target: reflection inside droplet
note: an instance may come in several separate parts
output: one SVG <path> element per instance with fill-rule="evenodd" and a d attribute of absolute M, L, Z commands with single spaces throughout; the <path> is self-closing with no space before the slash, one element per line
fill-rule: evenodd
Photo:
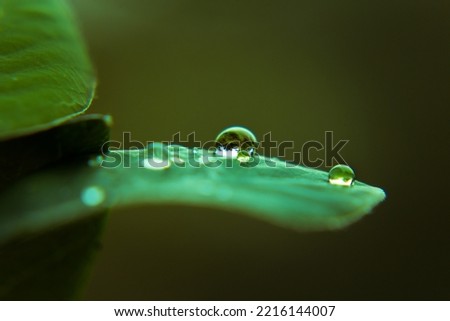
<path fill-rule="evenodd" d="M 215 141 L 216 149 L 215 153 L 217 156 L 231 158 L 237 158 L 240 151 L 244 151 L 248 152 L 249 156 L 252 156 L 254 152 L 257 147 L 257 141 L 255 135 L 249 130 L 243 127 L 230 127 L 221 132 L 217 137 Z"/>
<path fill-rule="evenodd" d="M 335 165 L 329 172 L 329 176 L 328 176 L 330 184 L 344 186 L 350 186 L 353 184 L 355 176 L 354 172 L 349 166 L 345 165 Z"/>
<path fill-rule="evenodd" d="M 237 156 L 237 160 L 242 163 L 246 163 L 250 161 L 252 157 L 251 156 L 249 152 L 245 150 L 242 150 L 238 152 Z"/>
<path fill-rule="evenodd" d="M 100 205 L 105 199 L 105 192 L 101 187 L 97 186 L 92 186 L 85 188 L 81 193 L 81 200 L 86 206 L 90 206 L 91 207 Z"/>

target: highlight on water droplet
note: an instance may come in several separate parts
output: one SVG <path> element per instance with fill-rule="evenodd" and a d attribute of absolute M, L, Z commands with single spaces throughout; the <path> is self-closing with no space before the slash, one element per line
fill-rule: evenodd
<path fill-rule="evenodd" d="M 328 176 L 330 184 L 344 186 L 350 186 L 352 185 L 354 181 L 355 175 L 354 171 L 348 166 L 346 165 L 335 165 L 329 172 L 329 176 Z"/>
<path fill-rule="evenodd" d="M 218 156 L 232 158 L 237 158 L 240 151 L 244 151 L 248 152 L 249 156 L 253 156 L 258 144 L 255 135 L 249 130 L 243 127 L 231 127 L 224 130 L 217 136 L 215 140 L 216 150 L 215 154 Z"/>
<path fill-rule="evenodd" d="M 81 193 L 80 198 L 81 196 L 81 201 L 87 206 L 92 207 L 97 206 L 104 202 L 106 195 L 105 196 L 105 192 L 102 187 L 96 186 L 92 186 L 85 188 Z"/>

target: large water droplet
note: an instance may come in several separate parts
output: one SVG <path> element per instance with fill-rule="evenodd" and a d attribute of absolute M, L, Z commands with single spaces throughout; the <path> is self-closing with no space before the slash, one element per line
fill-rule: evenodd
<path fill-rule="evenodd" d="M 105 192 L 101 187 L 97 186 L 92 186 L 85 188 L 81 193 L 81 201 L 87 206 L 93 207 L 96 206 L 100 205 L 105 199 Z"/>
<path fill-rule="evenodd" d="M 350 186 L 352 185 L 355 177 L 355 173 L 354 172 L 349 166 L 345 165 L 335 165 L 329 172 L 329 183 L 334 184 L 332 185 Z"/>
<path fill-rule="evenodd" d="M 215 141 L 216 147 L 216 155 L 219 156 L 233 158 L 237 158 L 240 151 L 246 151 L 250 157 L 253 156 L 254 152 L 257 147 L 257 141 L 255 136 L 252 132 L 247 129 L 243 127 L 231 127 L 222 131 L 217 137 Z"/>

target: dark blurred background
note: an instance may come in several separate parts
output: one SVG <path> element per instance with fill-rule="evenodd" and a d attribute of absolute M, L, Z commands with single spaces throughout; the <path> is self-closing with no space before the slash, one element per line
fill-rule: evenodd
<path fill-rule="evenodd" d="M 91 108 L 92 112 L 112 114 L 115 120 L 112 137 L 120 141 L 123 131 L 129 131 L 136 140 L 168 141 L 179 130 L 184 136 L 195 130 L 197 139 L 204 141 L 213 139 L 220 130 L 231 125 L 242 125 L 252 129 L 258 137 L 271 130 L 274 140 L 294 140 L 297 152 L 306 140 L 324 141 L 324 131 L 333 130 L 336 139 L 350 139 L 342 154 L 362 181 L 386 189 L 387 200 L 359 222 L 343 230 L 330 232 L 296 233 L 239 214 L 211 209 L 174 206 L 150 206 L 112 211 L 85 297 L 92 300 L 209 299 L 299 300 L 380 299 L 441 299 L 450 300 L 450 215 L 448 199 L 448 116 L 450 80 L 450 1 L 262 1 L 72 0 L 81 23 L 99 78 L 97 98 Z"/>

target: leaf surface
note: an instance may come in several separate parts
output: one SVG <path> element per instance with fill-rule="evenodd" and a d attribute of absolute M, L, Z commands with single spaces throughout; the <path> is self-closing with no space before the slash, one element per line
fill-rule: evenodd
<path fill-rule="evenodd" d="M 95 86 L 95 79 L 91 65 L 81 37 L 69 7 L 65 0 L 1 0 L 0 5 L 0 140 L 32 133 L 53 127 L 85 111 L 89 106 L 93 97 Z"/>
<path fill-rule="evenodd" d="M 361 218 L 386 197 L 383 190 L 357 181 L 351 187 L 330 185 L 326 172 L 301 166 L 294 166 L 278 159 L 272 159 L 259 156 L 249 163 L 240 163 L 235 159 L 217 157 L 205 150 L 194 150 L 179 146 L 171 146 L 155 143 L 145 150 L 111 150 L 104 159 L 97 162 L 76 162 L 40 172 L 18 182 L 0 195 L 0 205 L 4 213 L 0 217 L 0 239 L 6 239 L 22 234 L 32 233 L 63 224 L 67 224 L 111 207 L 160 203 L 202 206 L 242 213 L 288 228 L 300 230 L 326 230 L 344 227 Z M 27 202 L 23 201 L 25 194 Z"/>

